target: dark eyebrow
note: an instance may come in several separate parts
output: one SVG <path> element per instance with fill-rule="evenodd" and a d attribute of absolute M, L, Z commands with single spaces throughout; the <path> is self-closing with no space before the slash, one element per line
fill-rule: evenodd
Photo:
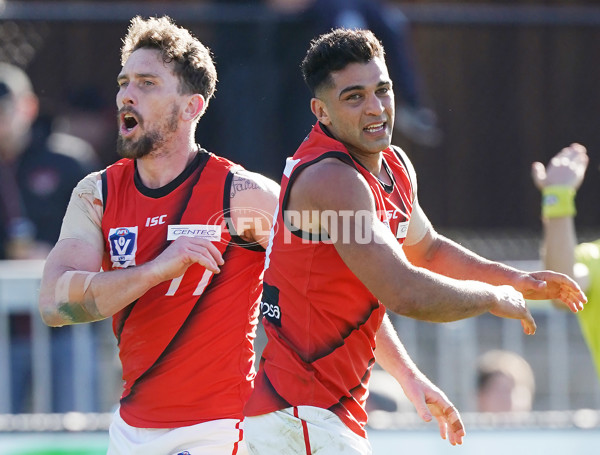
<path fill-rule="evenodd" d="M 345 93 L 357 90 L 364 90 L 365 87 L 361 85 L 356 85 L 352 86 L 346 87 L 345 88 L 341 90 L 338 96 L 340 99 Z M 392 85 L 390 80 L 382 80 L 377 84 L 377 88 L 388 85 Z"/>
<path fill-rule="evenodd" d="M 355 86 L 350 86 L 345 88 L 341 90 L 339 94 L 339 98 L 341 98 L 345 93 L 357 90 L 363 90 L 364 88 L 364 86 L 360 85 L 353 85 Z"/>
<path fill-rule="evenodd" d="M 161 78 L 157 74 L 153 73 L 136 73 L 135 75 L 134 73 L 134 78 L 141 79 L 148 78 L 157 79 Z M 118 81 L 126 79 L 130 78 L 124 74 L 119 74 L 117 78 L 117 82 Z"/>

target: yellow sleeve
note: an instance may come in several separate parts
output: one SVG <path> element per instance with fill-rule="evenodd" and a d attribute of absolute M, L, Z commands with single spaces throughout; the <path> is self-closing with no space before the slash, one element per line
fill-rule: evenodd
<path fill-rule="evenodd" d="M 575 252 L 575 258 L 576 262 L 586 265 L 589 272 L 589 286 L 586 292 L 588 301 L 583 310 L 577 313 L 578 320 L 584 337 L 594 361 L 599 376 L 600 378 L 600 302 L 595 302 L 600 299 L 600 240 L 589 243 L 583 243 L 577 246 Z"/>

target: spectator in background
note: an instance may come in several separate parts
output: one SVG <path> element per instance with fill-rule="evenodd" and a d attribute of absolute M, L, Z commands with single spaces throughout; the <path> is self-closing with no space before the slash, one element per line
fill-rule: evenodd
<path fill-rule="evenodd" d="M 70 198 L 72 188 L 86 174 L 81 163 L 71 157 L 72 151 L 64 148 L 53 152 L 49 143 L 50 123 L 45 117 L 39 116 L 39 103 L 27 74 L 17 66 L 0 61 L 0 259 L 44 259 L 58 238 L 62 215 Z M 27 404 L 31 381 L 31 323 L 30 312 L 10 315 L 12 412 L 24 412 L 28 410 Z M 73 406 L 72 397 L 72 385 L 71 328 L 51 331 L 53 365 L 52 410 L 59 412 L 71 410 Z"/>
<path fill-rule="evenodd" d="M 477 384 L 478 396 L 478 412 L 526 412 L 531 411 L 535 392 L 535 380 L 532 368 L 524 358 L 513 352 L 501 350 L 491 350 L 482 355 L 478 360 Z"/>
<path fill-rule="evenodd" d="M 589 160 L 586 148 L 580 144 L 575 143 L 563 149 L 551 159 L 547 166 L 537 161 L 532 166 L 532 176 L 535 186 L 542 192 L 542 219 L 543 233 L 542 258 L 546 266 L 569 275 L 575 279 L 587 295 L 589 300 L 584 311 L 576 314 L 585 340 L 592 355 L 598 376 L 600 377 L 600 332 L 598 325 L 600 318 L 600 304 L 597 303 L 600 283 L 600 239 L 577 245 L 577 239 L 574 220 L 576 213 L 575 198 L 577 191 L 582 184 Z M 555 307 L 565 308 L 561 302 L 555 301 Z"/>
<path fill-rule="evenodd" d="M 443 136 L 438 126 L 435 113 L 423 105 L 421 79 L 416 65 L 413 46 L 410 35 L 411 31 L 408 20 L 401 10 L 384 0 L 265 0 L 268 5 L 275 10 L 287 14 L 296 14 L 303 17 L 303 21 L 311 27 L 313 37 L 337 27 L 369 29 L 381 40 L 386 50 L 386 59 L 397 97 L 395 129 L 405 137 L 416 144 L 429 147 L 438 146 Z"/>
<path fill-rule="evenodd" d="M 78 146 L 72 146 L 68 148 L 78 154 L 77 159 L 85 163 L 88 172 L 96 171 L 113 162 L 115 158 L 114 145 L 117 139 L 117 135 L 114 126 L 115 109 L 112 105 L 108 106 L 97 87 L 90 85 L 71 90 L 66 97 L 68 103 L 54 119 L 50 142 L 61 148 L 63 143 L 79 142 Z"/>

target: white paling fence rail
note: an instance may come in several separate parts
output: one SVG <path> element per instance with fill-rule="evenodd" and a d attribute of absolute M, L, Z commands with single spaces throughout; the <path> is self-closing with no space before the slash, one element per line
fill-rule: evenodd
<path fill-rule="evenodd" d="M 538 333 L 532 337 L 523 335 L 520 321 L 502 319 L 489 315 L 446 324 L 431 324 L 397 316 L 392 319 L 407 349 L 420 368 L 442 389 L 465 415 L 476 411 L 476 358 L 488 349 L 505 349 L 521 354 L 532 366 L 537 381 L 533 412 L 527 418 L 540 422 L 543 417 L 535 412 L 560 411 L 558 421 L 575 421 L 591 414 L 576 414 L 583 409 L 600 409 L 600 389 L 591 359 L 581 335 L 575 315 L 552 308 L 549 301 L 530 305 L 538 326 Z M 72 346 L 73 368 L 72 413 L 54 414 L 51 398 L 52 383 L 57 379 L 53 373 L 50 342 L 52 329 L 42 323 L 37 307 L 38 293 L 43 261 L 0 261 L 0 416 L 0 432 L 15 426 L 26 428 L 31 425 L 67 428 L 81 423 L 82 416 L 92 420 L 91 427 L 105 421 L 118 400 L 120 392 L 120 368 L 109 320 L 98 323 L 73 326 Z M 27 416 L 12 417 L 11 363 L 10 314 L 29 313 L 31 317 L 31 391 Z M 373 412 L 373 424 L 394 426 L 407 421 L 412 411 L 409 406 L 392 415 Z M 257 351 L 264 345 L 263 333 L 259 330 Z M 537 264 L 514 264 L 525 268 L 537 268 Z M 88 354 L 94 350 L 99 354 L 95 357 Z"/>
<path fill-rule="evenodd" d="M 31 383 L 28 392 L 28 411 L 35 413 L 52 413 L 52 391 L 53 381 L 59 380 L 53 372 L 52 361 L 62 354 L 58 352 L 52 353 L 51 342 L 51 331 L 56 330 L 45 325 L 41 319 L 37 306 L 39 287 L 44 261 L 37 260 L 25 261 L 0 261 L 0 413 L 11 413 L 15 391 L 11 389 L 11 350 L 15 348 L 14 342 L 11 338 L 10 316 L 17 314 L 30 314 L 30 333 L 31 377 L 20 379 Z M 68 397 L 74 411 L 91 412 L 107 409 L 118 398 L 119 388 L 118 379 L 119 373 L 115 350 L 109 332 L 110 327 L 108 319 L 95 328 L 90 323 L 71 326 L 70 349 L 65 349 L 64 356 L 71 356 L 70 362 L 73 366 L 68 373 L 72 374 L 72 396 Z M 96 355 L 90 355 L 93 351 Z"/>
<path fill-rule="evenodd" d="M 467 430 L 510 429 L 579 429 L 583 430 L 600 429 L 600 410 L 582 409 L 573 411 L 536 411 L 525 413 L 462 413 L 461 416 Z M 42 432 L 88 432 L 107 431 L 112 420 L 113 412 L 91 413 L 73 412 L 64 413 L 10 414 L 0 414 L 0 432 L 21 432 L 25 433 Z M 400 429 L 405 430 L 435 430 L 435 423 L 426 423 L 414 412 L 397 412 L 373 411 L 369 417 L 369 427 L 374 430 Z"/>

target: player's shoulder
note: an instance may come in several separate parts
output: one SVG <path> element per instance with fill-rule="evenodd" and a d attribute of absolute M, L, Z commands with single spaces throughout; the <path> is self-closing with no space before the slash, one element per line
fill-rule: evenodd
<path fill-rule="evenodd" d="M 356 168 L 336 158 L 326 158 L 316 163 L 312 164 L 301 171 L 297 176 L 290 191 L 290 198 L 295 200 L 302 209 L 333 210 L 354 210 L 370 208 L 372 196 L 367 181 Z"/>
<path fill-rule="evenodd" d="M 244 169 L 238 169 L 233 172 L 232 185 L 232 191 L 236 189 L 255 190 L 253 191 L 279 193 L 279 185 L 272 179 L 262 174 Z"/>
<path fill-rule="evenodd" d="M 272 213 L 279 197 L 280 186 L 271 179 L 261 174 L 241 169 L 233 173 L 230 189 L 230 200 L 231 208 L 242 207 L 251 207 L 264 209 Z"/>
<path fill-rule="evenodd" d="M 306 190 L 315 191 L 320 191 L 323 189 L 339 189 L 347 187 L 356 181 L 364 181 L 364 179 L 356 168 L 343 161 L 334 157 L 327 157 L 302 169 L 296 176 L 294 185 L 298 187 L 306 187 Z"/>
<path fill-rule="evenodd" d="M 101 176 L 103 171 L 96 171 L 86 175 L 86 176 L 79 181 L 73 191 L 76 194 L 80 196 L 84 194 L 90 194 L 94 196 L 99 198 L 101 194 L 101 190 L 102 180 Z"/>

